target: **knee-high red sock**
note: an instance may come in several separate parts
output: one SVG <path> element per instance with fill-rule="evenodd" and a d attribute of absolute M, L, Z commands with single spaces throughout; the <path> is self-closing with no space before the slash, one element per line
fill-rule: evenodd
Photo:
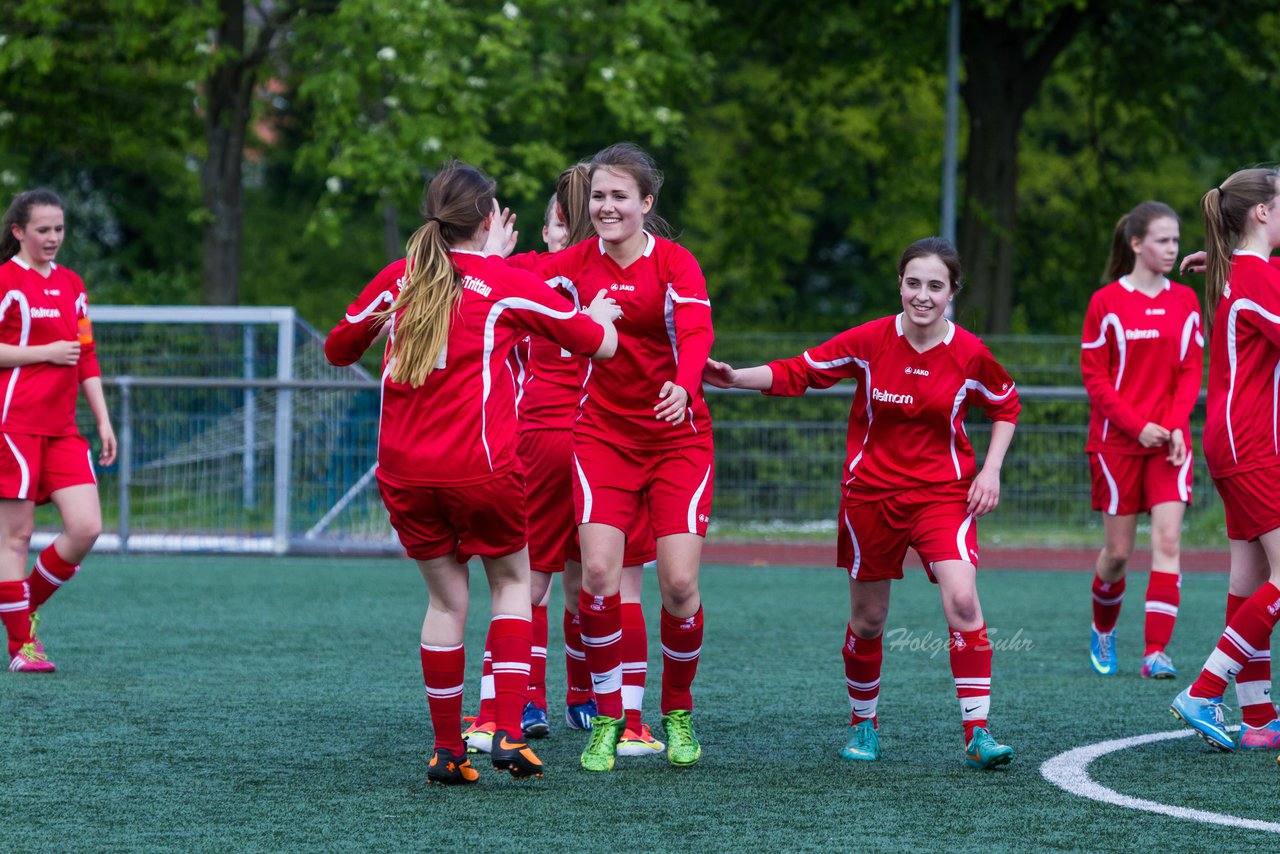
<path fill-rule="evenodd" d="M 847 624 L 844 644 L 842 650 L 847 689 L 851 711 L 851 726 L 866 720 L 876 721 L 879 689 L 883 657 L 882 634 L 872 638 L 864 638 L 855 634 L 851 626 Z"/>
<path fill-rule="evenodd" d="M 545 711 L 547 707 L 546 687 L 547 648 L 549 631 L 546 605 L 534 605 L 532 609 L 531 632 L 530 671 L 526 700 Z"/>
<path fill-rule="evenodd" d="M 626 727 L 638 732 L 641 726 L 642 708 L 647 675 L 648 643 L 644 614 L 640 603 L 622 602 L 621 607 L 622 633 L 621 644 L 622 666 L 622 698 L 626 720 Z"/>
<path fill-rule="evenodd" d="M 1177 573 L 1161 572 L 1153 570 L 1150 574 L 1145 603 L 1145 655 L 1164 650 L 1172 636 L 1180 602 L 1180 592 L 1181 576 Z"/>
<path fill-rule="evenodd" d="M 1190 690 L 1192 696 L 1202 698 L 1217 698 L 1222 696 L 1229 681 L 1237 676 L 1249 659 L 1259 656 L 1264 645 L 1269 646 L 1269 639 L 1280 612 L 1280 588 L 1268 582 L 1263 585 L 1236 610 L 1215 649 L 1206 662 L 1204 668 Z"/>
<path fill-rule="evenodd" d="M 592 697 L 591 677 L 582 643 L 579 616 L 565 608 L 563 615 L 563 624 L 566 665 L 566 705 L 576 705 L 587 702 Z"/>
<path fill-rule="evenodd" d="M 1270 636 L 1264 646 L 1258 646 L 1258 655 L 1249 658 L 1236 677 L 1235 687 L 1237 702 L 1240 707 L 1244 724 L 1256 727 L 1265 726 L 1277 718 L 1276 709 L 1271 700 Z M 1226 617 L 1228 623 L 1247 598 L 1228 594 Z"/>
<path fill-rule="evenodd" d="M 600 596 L 590 595 L 585 590 L 580 594 L 579 613 L 582 640 L 587 665 L 590 671 L 599 714 L 618 719 L 625 717 L 621 696 L 621 637 L 622 633 L 620 595 Z"/>
<path fill-rule="evenodd" d="M 523 738 L 520 723 L 530 676 L 531 621 L 525 618 L 511 615 L 495 615 L 490 623 L 488 646 L 491 652 L 495 700 L 495 729 L 502 730 L 518 739 Z"/>
<path fill-rule="evenodd" d="M 1106 633 L 1114 630 L 1124 597 L 1125 583 L 1124 576 L 1114 582 L 1105 582 L 1095 574 L 1092 585 L 1092 594 L 1093 626 L 1099 633 Z"/>
<path fill-rule="evenodd" d="M 675 710 L 693 710 L 691 686 L 696 674 L 702 645 L 704 626 L 703 610 L 701 606 L 693 615 L 683 618 L 674 617 L 663 608 L 660 621 L 660 634 L 663 656 L 661 711 L 664 715 Z"/>
<path fill-rule="evenodd" d="M 30 611 L 34 612 L 67 581 L 71 579 L 79 569 L 79 564 L 70 564 L 57 554 L 52 543 L 38 555 L 28 579 L 30 594 Z"/>
<path fill-rule="evenodd" d="M 446 748 L 459 756 L 466 752 L 461 733 L 461 718 L 464 686 L 465 653 L 463 645 L 452 647 L 432 647 L 424 644 L 420 646 L 421 663 L 430 716 L 434 733 L 434 748 Z"/>
<path fill-rule="evenodd" d="M 973 631 L 963 631 L 951 627 L 950 658 L 956 692 L 962 714 L 965 745 L 969 743 L 977 727 L 986 727 L 989 714 L 992 664 L 992 649 L 985 624 Z"/>
<path fill-rule="evenodd" d="M 28 587 L 25 581 L 0 582 L 0 616 L 5 626 L 8 638 L 8 651 L 10 658 L 24 645 L 31 642 L 31 631 Z"/>

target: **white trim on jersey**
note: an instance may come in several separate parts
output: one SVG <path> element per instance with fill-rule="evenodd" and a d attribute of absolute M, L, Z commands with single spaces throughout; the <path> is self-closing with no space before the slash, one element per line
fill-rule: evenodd
<path fill-rule="evenodd" d="M 490 361 L 494 348 L 495 329 L 502 312 L 509 310 L 526 310 L 560 320 L 568 320 L 578 315 L 578 310 L 574 308 L 568 311 L 558 311 L 538 302 L 523 297 L 511 296 L 500 299 L 493 303 L 486 318 L 483 336 L 482 361 L 481 440 L 491 472 L 493 468 L 492 457 L 487 438 L 487 403 L 492 387 L 492 379 L 490 371 Z"/>
<path fill-rule="evenodd" d="M 593 502 L 592 494 L 589 482 L 582 467 L 575 453 L 573 457 L 574 466 L 583 492 L 584 500 L 583 518 L 581 524 L 585 524 L 591 522 L 591 514 Z"/>
<path fill-rule="evenodd" d="M 979 380 L 966 378 L 964 385 L 958 390 L 953 402 L 953 406 L 950 416 L 950 451 L 956 473 L 956 480 L 962 479 L 962 472 L 956 448 L 957 422 L 959 411 L 970 389 L 977 391 L 990 401 L 994 403 L 1004 402 L 1014 391 L 1015 385 L 1011 383 L 1008 389 L 1002 394 L 994 393 L 983 385 Z M 962 422 L 959 429 L 965 430 Z"/>
<path fill-rule="evenodd" d="M 6 314 L 10 305 L 16 303 L 19 309 L 20 325 L 19 341 L 16 346 L 27 346 L 30 334 L 31 321 L 29 304 L 25 295 L 19 290 L 9 290 L 0 303 L 0 318 Z M 9 382 L 5 395 L 3 409 L 0 413 L 0 425 L 7 421 L 7 416 L 21 371 L 21 366 L 14 366 L 11 373 Z"/>
<path fill-rule="evenodd" d="M 674 309 L 676 303 L 688 303 L 706 305 L 709 309 L 711 304 L 709 300 L 702 300 L 692 297 L 682 297 L 677 294 L 672 283 L 668 282 L 666 292 L 664 296 L 664 319 L 673 355 L 673 359 L 678 369 L 679 363 L 677 332 L 674 321 Z M 687 406 L 687 416 L 688 424 L 695 433 L 699 432 L 697 427 L 694 423 L 691 408 Z M 688 402 L 692 405 L 692 399 Z"/>
<path fill-rule="evenodd" d="M 974 521 L 974 515 L 970 512 L 963 523 L 957 530 L 956 547 L 961 560 L 976 565 L 977 561 L 975 556 L 970 555 L 966 541 L 968 532 Z"/>
<path fill-rule="evenodd" d="M 1199 328 L 1200 324 L 1200 316 L 1198 312 L 1194 312 L 1189 314 L 1184 324 L 1181 335 L 1180 354 L 1180 361 L 1186 358 L 1193 335 L 1198 345 L 1203 348 L 1204 344 L 1204 340 Z"/>
<path fill-rule="evenodd" d="M 348 313 L 344 316 L 348 323 L 354 324 L 362 322 L 385 305 L 388 306 L 394 304 L 396 297 L 392 294 L 390 290 L 384 290 L 373 298 L 366 307 L 354 315 Z"/>
<path fill-rule="evenodd" d="M 18 464 L 21 474 L 21 479 L 17 497 L 15 498 L 24 500 L 28 498 L 28 494 L 30 487 L 30 471 L 27 462 L 11 439 L 8 434 L 4 434 L 5 441 L 13 454 L 15 460 Z"/>
<path fill-rule="evenodd" d="M 1234 462 L 1239 462 L 1234 439 L 1231 412 L 1234 395 L 1237 366 L 1237 321 L 1239 312 L 1243 310 L 1254 310 L 1265 319 L 1274 324 L 1280 324 L 1280 317 L 1270 312 L 1252 300 L 1242 298 L 1233 303 L 1228 313 L 1226 339 L 1227 345 L 1230 377 L 1226 405 L 1226 422 L 1229 444 Z M 1278 362 L 1273 377 L 1273 413 L 1272 417 L 1273 429 L 1273 445 L 1280 454 L 1280 437 L 1276 436 L 1276 421 L 1278 410 L 1277 388 L 1276 383 L 1280 381 L 1280 362 Z"/>
<path fill-rule="evenodd" d="M 90 449 L 86 451 L 86 455 L 90 473 L 93 478 L 94 485 L 98 486 L 98 481 L 93 461 L 92 450 Z"/>
<path fill-rule="evenodd" d="M 708 467 L 704 477 L 692 496 L 688 509 L 687 518 L 689 533 L 697 535 L 698 507 L 701 497 L 705 489 L 712 472 L 712 468 Z"/>
<path fill-rule="evenodd" d="M 1119 497 L 1118 486 L 1113 476 L 1106 465 L 1101 451 L 1097 455 L 1100 468 L 1106 481 L 1108 488 L 1110 497 L 1108 508 L 1105 512 L 1109 515 L 1115 516 L 1117 514 Z"/>
<path fill-rule="evenodd" d="M 1190 503 L 1191 497 L 1190 476 L 1192 464 L 1192 455 L 1189 448 L 1184 461 L 1180 468 L 1177 477 L 1179 496 L 1180 500 L 1185 503 Z"/>
<path fill-rule="evenodd" d="M 1138 292 L 1136 287 L 1131 284 L 1129 275 L 1126 275 L 1119 278 L 1118 283 L 1124 288 L 1131 293 Z M 1167 277 L 1161 276 L 1162 283 L 1160 289 L 1162 291 L 1167 291 L 1171 289 L 1171 282 Z"/>
<path fill-rule="evenodd" d="M 656 241 L 654 235 L 644 230 L 647 240 L 646 246 L 642 253 L 642 257 L 649 257 L 655 249 Z M 607 254 L 605 240 L 602 238 L 598 238 L 598 248 L 601 255 Z"/>
<path fill-rule="evenodd" d="M 1098 338 L 1091 342 L 1082 342 L 1081 349 L 1093 349 L 1106 345 L 1107 326 L 1114 326 L 1116 330 L 1116 341 L 1120 361 L 1115 380 L 1115 390 L 1119 390 L 1126 363 L 1126 339 L 1123 326 L 1118 316 L 1114 313 L 1108 313 L 1102 319 L 1099 325 L 1100 333 Z M 1106 440 L 1109 428 L 1109 418 L 1104 418 L 1101 433 L 1102 442 Z"/>
<path fill-rule="evenodd" d="M 512 374 L 512 378 L 514 389 L 514 413 L 518 420 L 520 412 L 520 406 L 523 396 L 527 373 L 525 363 L 520 357 L 518 346 L 511 350 L 511 355 L 517 366 L 516 372 Z M 511 366 L 508 362 L 507 367 L 510 374 Z"/>
<path fill-rule="evenodd" d="M 947 331 L 940 343 L 947 345 L 951 343 L 954 337 L 956 327 L 954 323 L 948 319 L 943 318 L 947 325 Z M 906 333 L 903 325 L 904 311 L 895 316 L 895 329 L 899 337 L 903 337 Z"/>

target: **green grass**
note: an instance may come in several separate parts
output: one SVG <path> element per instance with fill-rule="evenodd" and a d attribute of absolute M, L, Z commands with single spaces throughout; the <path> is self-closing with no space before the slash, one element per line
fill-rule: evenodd
<path fill-rule="evenodd" d="M 585 739 L 563 727 L 558 619 L 551 622 L 552 738 L 536 745 L 549 770 L 544 780 L 515 781 L 482 765 L 481 785 L 456 791 L 424 785 L 426 752 L 432 743 L 416 650 L 425 589 L 412 564 L 402 560 L 98 557 L 46 608 L 41 634 L 61 672 L 49 677 L 2 675 L 4 749 L 0 769 L 10 807 L 0 831 L 0 850 L 472 850 L 812 851 L 945 850 L 1255 849 L 1276 844 L 1272 835 L 1214 827 L 1097 804 L 1061 792 L 1039 777 L 1039 763 L 1066 749 L 1095 741 L 1175 728 L 1166 705 L 1183 682 L 1150 683 L 1137 676 L 1144 578 L 1136 575 L 1120 628 L 1123 674 L 1105 681 L 1087 670 L 1088 577 L 1081 573 L 988 571 L 981 575 L 984 611 L 997 639 L 1019 635 L 1031 648 L 996 653 L 992 730 L 1020 751 L 1014 765 L 989 773 L 963 766 L 959 718 L 946 653 L 887 648 L 881 700 L 883 762 L 854 768 L 838 759 L 848 715 L 840 656 L 848 588 L 836 569 L 705 567 L 703 579 L 708 628 L 695 692 L 704 759 L 692 769 L 672 769 L 661 758 L 621 759 L 614 774 L 588 775 L 576 763 Z M 1273 754 L 1218 755 L 1193 738 L 1112 754 L 1094 763 L 1095 778 L 1125 794 L 1251 818 L 1272 819 L 1277 775 Z M 1226 577 L 1191 574 L 1184 583 L 1182 615 L 1170 653 L 1189 678 L 1221 630 Z M 936 592 L 917 569 L 896 587 L 889 629 L 939 639 L 945 631 Z M 467 709 L 474 710 L 487 603 L 482 574 L 473 574 Z M 656 723 L 660 667 L 654 582 L 650 577 L 651 677 L 645 719 Z"/>

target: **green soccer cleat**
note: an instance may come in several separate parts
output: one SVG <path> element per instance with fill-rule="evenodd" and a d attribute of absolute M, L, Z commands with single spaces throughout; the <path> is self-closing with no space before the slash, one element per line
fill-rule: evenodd
<path fill-rule="evenodd" d="M 845 746 L 840 751 L 841 758 L 852 761 L 875 761 L 881 759 L 881 750 L 878 735 L 872 720 L 868 719 L 850 727 L 848 740 Z"/>
<path fill-rule="evenodd" d="M 974 730 L 972 738 L 966 748 L 965 755 L 966 762 L 970 767 L 984 769 L 991 768 L 1007 764 L 1013 760 L 1015 756 L 1014 748 L 997 743 L 984 727 L 979 727 Z"/>
<path fill-rule="evenodd" d="M 616 759 L 617 746 L 625 727 L 625 720 L 597 714 L 591 721 L 591 735 L 587 746 L 581 755 L 581 765 L 586 771 L 601 772 L 613 770 Z"/>
<path fill-rule="evenodd" d="M 702 754 L 701 747 L 694 732 L 691 717 L 691 710 L 675 710 L 663 715 L 663 724 L 667 739 L 667 753 L 669 762 L 673 765 L 683 767 L 691 766 L 699 760 Z"/>

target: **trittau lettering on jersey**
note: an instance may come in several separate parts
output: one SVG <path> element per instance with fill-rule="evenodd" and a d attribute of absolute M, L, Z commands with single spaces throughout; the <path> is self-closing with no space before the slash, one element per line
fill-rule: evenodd
<path fill-rule="evenodd" d="M 481 280 L 471 276 L 464 276 L 462 282 L 462 287 L 476 292 L 486 297 L 491 294 L 491 288 Z"/>
<path fill-rule="evenodd" d="M 912 395 L 908 394 L 900 394 L 888 392 L 877 388 L 872 388 L 872 396 L 875 401 L 889 403 L 908 405 L 914 404 L 914 399 Z"/>

